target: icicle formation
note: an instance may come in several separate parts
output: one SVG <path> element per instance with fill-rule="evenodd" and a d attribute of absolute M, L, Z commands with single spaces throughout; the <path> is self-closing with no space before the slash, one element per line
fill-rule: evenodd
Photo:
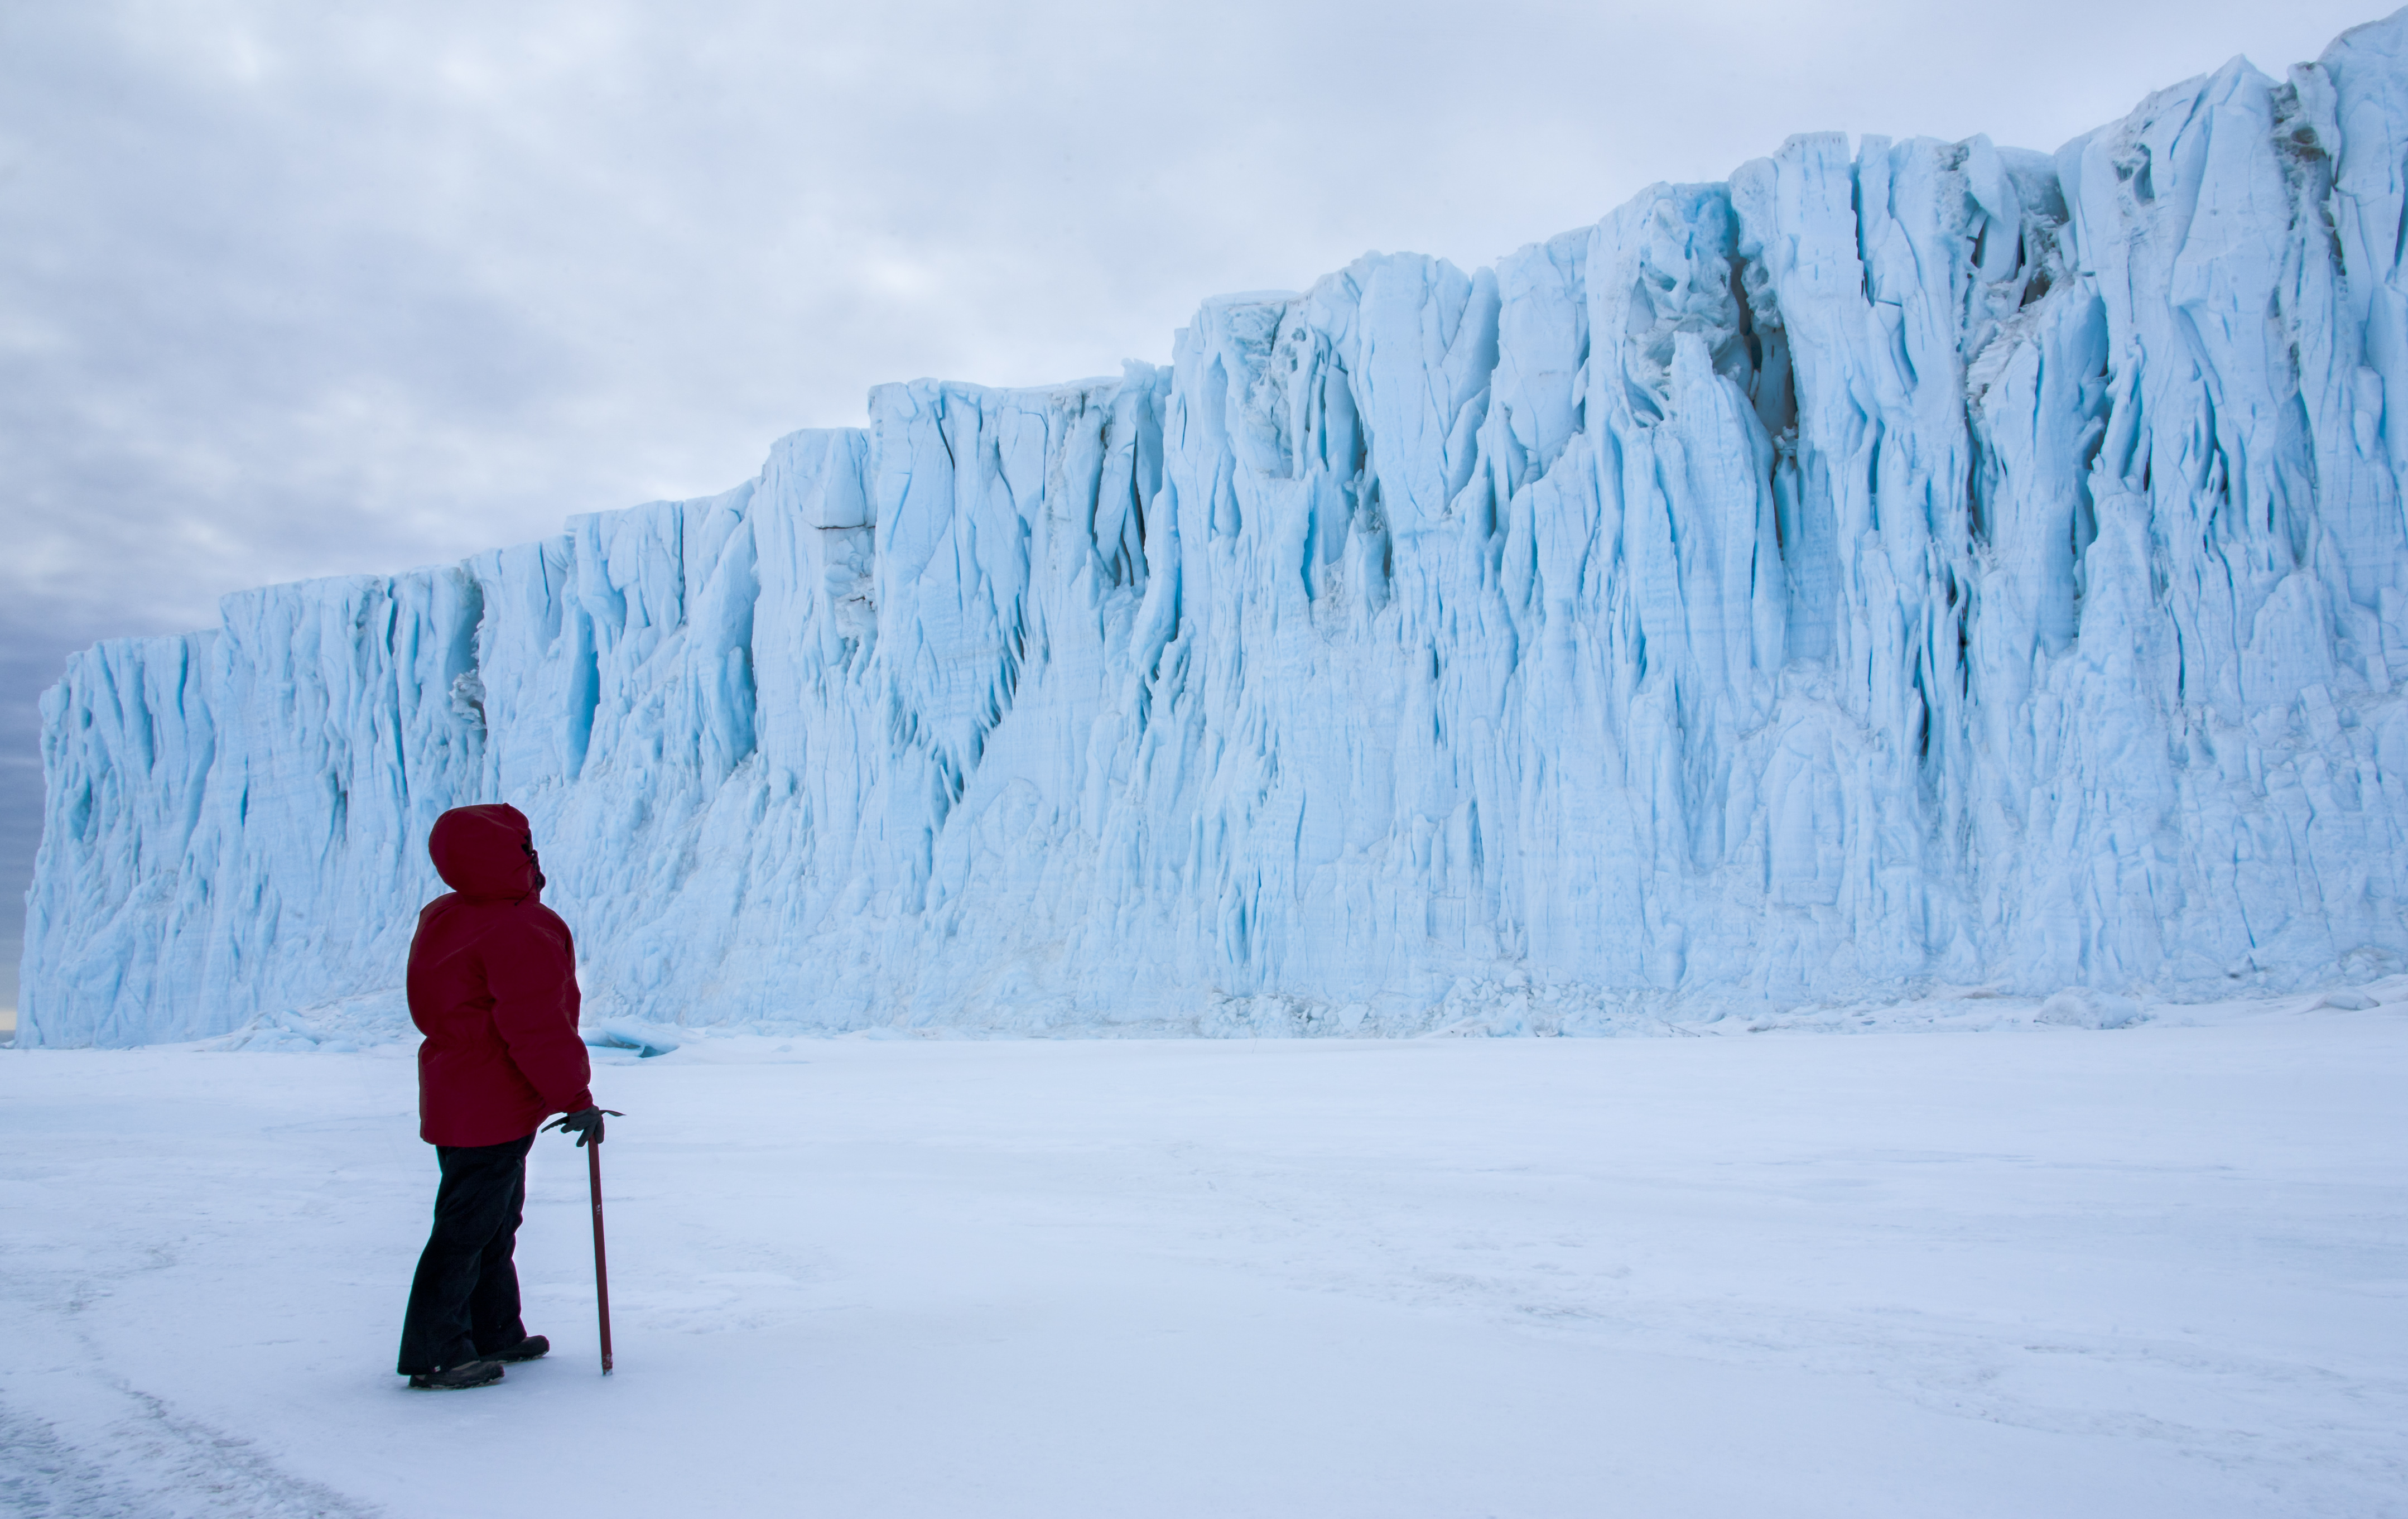
<path fill-rule="evenodd" d="M 508 798 L 536 818 L 557 898 L 582 934 L 590 1007 L 665 1022 L 1407 1030 L 1498 988 L 1559 1008 L 1790 1001 L 1942 981 L 2202 991 L 2398 968 L 2408 894 L 2408 554 L 2401 512 L 2408 318 L 2400 292 L 2408 21 L 2357 30 L 2279 86 L 2239 61 L 2047 157 L 1969 143 L 1802 136 L 1721 184 L 1654 187 L 1602 222 L 1470 274 L 1425 258 L 1369 256 L 1303 294 L 1216 298 L 1178 336 L 1173 367 L 1031 392 L 920 382 L 876 391 L 870 429 L 795 434 L 753 481 L 722 496 L 576 519 L 566 537 L 432 571 L 277 587 L 228 598 L 219 633 L 105 644 L 79 657 L 45 704 L 49 810 L 24 962 L 28 1043 L 181 1039 L 352 998 L 391 1000 L 415 907 L 437 889 L 420 841 L 445 807 Z"/>

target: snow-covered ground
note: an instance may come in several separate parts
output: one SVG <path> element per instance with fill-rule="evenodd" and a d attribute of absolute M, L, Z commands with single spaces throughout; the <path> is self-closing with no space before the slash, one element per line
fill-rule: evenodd
<path fill-rule="evenodd" d="M 2408 1009 L 2311 1008 L 2302 999 L 2127 1028 L 1652 1039 L 1039 1042 L 710 1039 L 655 1060 L 604 1054 L 596 1091 L 628 1114 L 607 1149 L 620 1373 L 596 1376 L 581 1166 L 565 1142 L 539 1147 L 521 1254 L 531 1324 L 561 1351 L 473 1394 L 408 1394 L 389 1368 L 433 1178 L 401 1047 L 346 1053 L 25 1052 L 0 1055 L 0 1510 L 35 1514 L 1114 1515 L 2266 1515 L 2408 1513 Z"/>

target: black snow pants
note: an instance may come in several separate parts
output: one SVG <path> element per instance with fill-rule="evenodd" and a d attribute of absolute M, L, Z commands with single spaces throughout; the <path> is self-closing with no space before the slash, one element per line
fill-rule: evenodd
<path fill-rule="evenodd" d="M 512 1257 L 525 1194 L 525 1158 L 536 1137 L 532 1135 L 489 1147 L 437 1147 L 441 1177 L 435 1207 L 433 1232 L 418 1264 L 408 1304 L 397 1369 L 401 1374 L 420 1374 L 451 1368 L 516 1345 L 524 1338 L 519 1286 Z"/>

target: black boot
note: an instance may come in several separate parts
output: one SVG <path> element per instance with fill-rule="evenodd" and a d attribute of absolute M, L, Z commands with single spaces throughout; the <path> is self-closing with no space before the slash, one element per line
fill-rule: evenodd
<path fill-rule="evenodd" d="M 408 1383 L 411 1389 L 437 1390 L 457 1390 L 489 1385 L 504 1379 L 504 1367 L 496 1360 L 480 1359 L 431 1372 L 411 1375 Z"/>
<path fill-rule="evenodd" d="M 527 1336 L 513 1347 L 485 1353 L 480 1357 L 486 1361 L 515 1363 L 541 1358 L 548 1354 L 550 1348 L 548 1339 L 543 1336 Z"/>

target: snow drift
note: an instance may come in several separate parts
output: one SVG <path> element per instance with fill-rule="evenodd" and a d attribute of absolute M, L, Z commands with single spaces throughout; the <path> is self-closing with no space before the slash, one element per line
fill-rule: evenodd
<path fill-rule="evenodd" d="M 2279 84 L 2239 60 L 2047 156 L 1970 142 L 1801 136 L 1719 184 L 1654 186 L 1602 221 L 1470 273 L 1422 256 L 1368 256 L 1306 292 L 1212 298 L 1176 339 L 1172 365 L 1034 391 L 921 380 L 874 391 L 869 429 L 798 432 L 726 494 L 574 519 L 564 537 L 399 576 L 335 579 L 228 596 L 217 632 L 105 643 L 76 657 L 44 705 L 49 812 L 26 933 L 24 1043 L 180 1039 L 340 1004 L 391 1017 L 414 909 L 437 889 L 422 840 L 446 807 L 505 798 L 532 815 L 597 1014 L 690 1024 L 1398 1031 L 1505 1005 L 1530 1028 L 1600 1026 L 1636 1008 L 1861 996 L 1936 982 L 2214 993 L 2378 974 L 2408 961 L 2408 537 L 2401 491 L 2408 398 L 2408 14 L 2351 33 Z"/>

